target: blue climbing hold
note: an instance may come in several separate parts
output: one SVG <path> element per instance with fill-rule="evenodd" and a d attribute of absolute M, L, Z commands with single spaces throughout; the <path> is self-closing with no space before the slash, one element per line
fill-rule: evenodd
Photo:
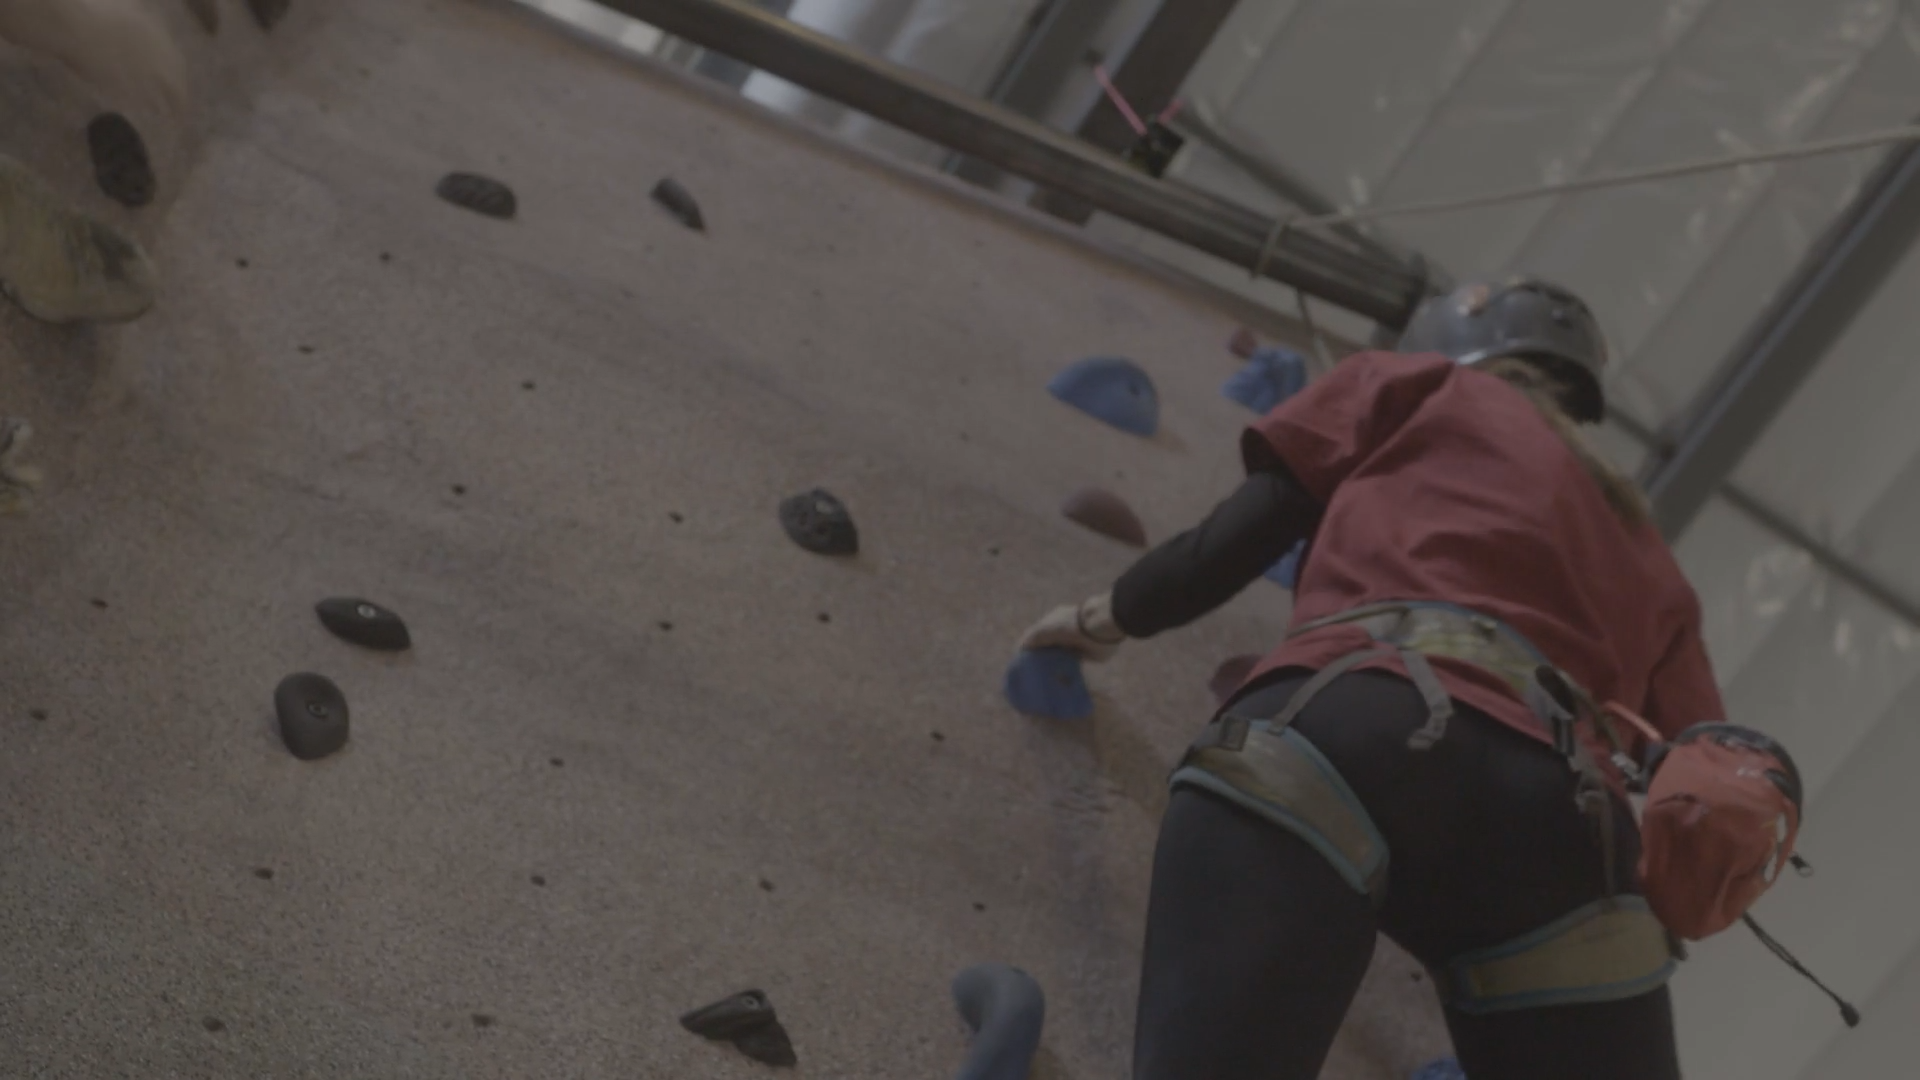
<path fill-rule="evenodd" d="M 1302 390 L 1307 384 L 1306 358 L 1295 351 L 1275 346 L 1257 349 L 1244 366 L 1227 380 L 1221 389 L 1224 396 L 1258 413 L 1267 413 Z"/>
<path fill-rule="evenodd" d="M 1277 563 L 1265 572 L 1265 576 L 1270 580 L 1289 590 L 1294 589 L 1297 583 L 1299 568 L 1305 553 L 1306 541 L 1302 540 Z"/>
<path fill-rule="evenodd" d="M 1147 439 L 1157 432 L 1159 413 L 1157 392 L 1149 376 L 1133 362 L 1118 358 L 1090 358 L 1075 363 L 1056 376 L 1048 385 L 1049 391 L 1058 399 L 1113 427 Z"/>
<path fill-rule="evenodd" d="M 1412 1075 L 1410 1080 L 1468 1080 L 1457 1059 L 1450 1057 L 1435 1060 L 1423 1066 Z"/>
<path fill-rule="evenodd" d="M 1025 715 L 1052 719 L 1071 720 L 1089 717 L 1093 711 L 1092 698 L 1082 674 L 1080 656 L 1068 649 L 1036 649 L 1021 651 L 1005 673 L 1004 693 L 1011 706 Z"/>

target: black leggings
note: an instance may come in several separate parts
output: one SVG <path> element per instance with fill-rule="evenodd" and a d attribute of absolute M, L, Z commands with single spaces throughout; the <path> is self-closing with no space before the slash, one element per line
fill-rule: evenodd
<path fill-rule="evenodd" d="M 1428 967 L 1533 931 L 1608 893 L 1596 831 L 1574 805 L 1574 776 L 1554 750 L 1472 709 L 1458 705 L 1445 737 L 1429 751 L 1410 751 L 1405 739 L 1426 721 L 1426 708 L 1413 685 L 1390 673 L 1362 672 L 1339 678 L 1315 697 L 1295 725 L 1328 757 L 1372 815 L 1389 845 L 1388 893 L 1380 910 L 1338 876 L 1328 861 L 1299 838 L 1212 794 L 1185 787 L 1174 793 L 1162 826 L 1154 866 L 1135 1045 L 1134 1080 L 1310 1080 L 1317 1076 L 1383 932 Z M 1670 996 L 1664 988 L 1629 1000 L 1472 1016 L 1446 1010 L 1458 1058 L 1471 1080 L 1679 1080 Z M 1251 718 L 1274 717 L 1306 678 L 1290 676 L 1246 693 L 1235 710 Z M 1630 811 L 1620 805 L 1621 866 L 1628 875 L 1638 853 Z"/>

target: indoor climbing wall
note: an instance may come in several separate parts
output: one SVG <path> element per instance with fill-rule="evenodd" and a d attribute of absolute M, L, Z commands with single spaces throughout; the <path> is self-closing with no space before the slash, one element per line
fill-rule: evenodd
<path fill-rule="evenodd" d="M 1245 407 L 1221 393 L 1236 317 L 1219 303 L 945 186 L 868 160 L 501 1 L 21 0 L 0 17 L 0 272 L 20 302 L 0 305 L 0 414 L 31 424 L 0 429 L 12 514 L 0 518 L 0 1074 L 65 1076 L 752 1077 L 792 1057 L 797 1076 L 951 1076 L 967 1048 L 951 980 L 1045 992 L 1038 1075 L 1087 1079 L 1125 1073 L 1150 851 L 1167 768 L 1212 707 L 1216 667 L 1271 643 L 1287 611 L 1284 589 L 1262 582 L 1218 617 L 1090 670 L 1091 718 L 1021 717 L 1000 694 L 1018 634 L 1049 607 L 1087 594 L 1231 489 Z M 1327 1076 L 1396 1079 L 1446 1049 L 1426 987 L 1403 955 L 1384 949 Z M 1085 357 L 1129 358 L 1152 381 L 1158 410 L 1149 436 L 1095 421 L 1046 389 Z"/>

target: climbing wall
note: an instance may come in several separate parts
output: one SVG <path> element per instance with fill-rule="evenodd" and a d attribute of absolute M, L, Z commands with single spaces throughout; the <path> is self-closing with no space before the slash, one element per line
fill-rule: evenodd
<path fill-rule="evenodd" d="M 1250 414 L 1219 394 L 1234 318 L 1210 300 L 929 180 L 910 178 L 501 3 L 461 0 L 296 0 L 277 23 L 242 4 L 147 0 L 184 58 L 181 103 L 103 87 L 41 49 L 0 46 L 0 144 L 81 208 L 143 242 L 158 270 L 154 308 L 127 326 L 49 325 L 0 304 L 0 414 L 29 418 L 46 481 L 20 513 L 0 518 L 0 1074 L 56 1076 L 747 1077 L 766 1067 L 680 1029 L 679 1014 L 740 989 L 765 990 L 793 1041 L 802 1077 L 950 1075 L 966 1045 L 947 982 L 977 961 L 1017 963 L 1049 994 L 1041 1072 L 1084 1080 L 1125 1074 L 1149 861 L 1166 768 L 1210 708 L 1214 665 L 1272 642 L 1287 596 L 1264 581 L 1204 626 L 1134 647 L 1090 675 L 1099 708 L 1088 721 L 1032 721 L 1006 707 L 999 679 L 1026 624 L 1111 580 L 1133 553 L 1062 518 L 1060 500 L 1089 485 L 1122 495 L 1156 540 L 1193 521 L 1235 482 L 1234 430 Z M 1395 1078 L 1446 1048 L 1427 991 L 1403 956 L 1384 949 L 1327 1076 Z M 1148 440 L 1093 423 L 1044 392 L 1060 368 L 1089 354 L 1133 357 L 1162 396 L 1161 430 Z M 274 688 L 293 673 L 323 674 L 345 696 L 352 736 L 337 754 L 299 761 L 276 731 Z M 136 208 L 106 198 L 89 157 L 87 123 L 111 106 L 145 135 L 158 195 Z M 844 499 L 861 532 L 856 558 L 820 557 L 788 540 L 775 508 L 817 485 Z M 383 653 L 329 635 L 316 602 L 363 597 L 405 619 L 412 647 Z M 503 181 L 514 193 L 512 217 L 479 214 L 435 194 L 456 170 Z M 692 230 L 647 196 L 667 176 L 699 202 L 705 231 Z"/>

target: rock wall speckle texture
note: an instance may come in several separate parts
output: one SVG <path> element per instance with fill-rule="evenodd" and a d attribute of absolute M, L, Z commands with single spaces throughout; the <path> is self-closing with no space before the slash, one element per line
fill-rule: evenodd
<path fill-rule="evenodd" d="M 32 417 L 47 481 L 31 513 L 0 519 L 0 1074 L 58 1076 L 499 1078 L 754 1076 L 761 1067 L 679 1028 L 681 1012 L 750 986 L 771 994 L 806 1077 L 949 1075 L 963 1046 L 947 983 L 983 959 L 1021 965 L 1047 988 L 1046 1073 L 1081 1080 L 1125 1074 L 1147 871 L 1165 769 L 1212 704 L 1206 681 L 1219 661 L 1272 640 L 1286 597 L 1263 582 L 1205 626 L 1131 649 L 1092 675 L 1101 709 L 1091 722 L 1047 725 L 1013 716 L 996 694 L 1013 643 L 1030 619 L 1111 579 L 1131 553 L 1062 519 L 1060 499 L 1090 484 L 1124 495 L 1157 539 L 1190 523 L 1233 484 L 1239 408 L 1219 396 L 1232 317 L 1155 279 L 846 155 L 493 4 L 440 0 L 297 0 L 269 35 L 232 0 L 210 36 L 192 4 L 152 0 L 183 58 L 185 107 L 113 98 L 66 63 L 0 46 L 0 148 L 151 249 L 160 274 L 155 308 L 125 327 L 50 327 L 0 305 L 0 412 Z M 1426 990 L 1385 950 L 1328 1076 L 1393 1078 L 1445 1048 Z M 1159 384 L 1163 433 L 1142 441 L 1085 420 L 1043 391 L 1060 366 L 1098 353 L 1134 357 Z M 296 761 L 275 732 L 273 688 L 298 670 L 327 675 L 351 703 L 352 741 L 329 759 Z M 105 104 L 142 126 L 159 177 L 158 198 L 135 210 L 95 187 L 84 128 Z M 781 499 L 819 485 L 843 497 L 860 525 L 860 556 L 828 560 L 796 548 L 775 518 Z M 328 635 L 313 604 L 364 595 L 405 615 L 413 648 L 377 654 Z M 465 212 L 433 195 L 452 171 L 484 173 L 514 188 L 512 221 Z M 699 198 L 707 232 L 690 231 L 647 198 L 665 175 Z"/>

